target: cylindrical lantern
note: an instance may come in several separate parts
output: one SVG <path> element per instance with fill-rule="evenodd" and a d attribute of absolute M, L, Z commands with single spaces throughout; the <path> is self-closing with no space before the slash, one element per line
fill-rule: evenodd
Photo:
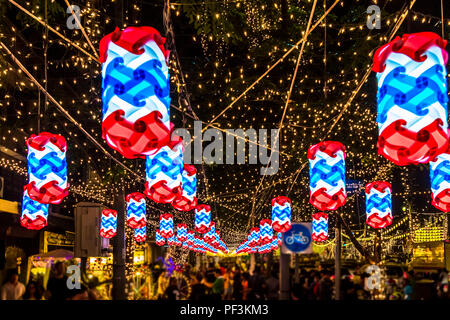
<path fill-rule="evenodd" d="M 184 224 L 177 224 L 177 233 L 176 237 L 179 241 L 183 242 L 187 240 L 187 225 L 183 223 Z"/>
<path fill-rule="evenodd" d="M 144 242 L 146 239 L 146 226 L 143 227 L 134 229 L 134 239 L 138 242 Z"/>
<path fill-rule="evenodd" d="M 280 231 L 277 235 L 277 242 L 278 246 L 281 246 L 282 244 L 282 234 Z"/>
<path fill-rule="evenodd" d="M 190 246 L 194 245 L 195 237 L 195 232 L 191 230 L 188 230 L 187 233 L 187 239 L 186 241 L 189 246 Z"/>
<path fill-rule="evenodd" d="M 272 221 L 269 219 L 264 219 L 260 221 L 260 235 L 261 243 L 265 245 L 265 244 L 269 243 L 272 239 L 273 235 Z"/>
<path fill-rule="evenodd" d="M 284 196 L 278 196 L 280 197 L 273 198 L 271 202 L 272 206 L 272 227 L 274 231 L 279 232 L 284 232 L 288 231 L 291 227 L 291 200 Z"/>
<path fill-rule="evenodd" d="M 201 204 L 202 205 L 197 205 L 195 209 L 195 231 L 202 234 L 206 233 L 209 229 L 211 225 L 211 209 L 209 205 Z"/>
<path fill-rule="evenodd" d="M 152 200 L 158 203 L 170 203 L 177 197 L 182 194 L 182 182 L 183 160 L 183 146 L 181 142 L 179 143 L 171 144 L 163 147 L 154 154 L 146 157 L 146 173 L 145 194 Z"/>
<path fill-rule="evenodd" d="M 318 242 L 322 242 L 328 239 L 328 217 L 327 213 L 319 212 L 312 215 L 312 240 Z"/>
<path fill-rule="evenodd" d="M 27 140 L 28 152 L 27 160 L 28 164 L 29 183 L 25 186 L 28 192 L 28 196 L 35 201 L 46 204 L 57 204 L 61 203 L 62 199 L 68 195 L 68 188 L 66 154 L 67 145 L 64 136 L 53 134 L 47 132 L 43 132 L 38 135 L 33 135 Z"/>
<path fill-rule="evenodd" d="M 378 152 L 396 165 L 404 165 L 426 163 L 447 150 L 448 139 L 447 106 L 448 99 L 447 88 L 447 75 L 446 66 L 448 55 L 444 49 L 447 41 L 431 31 L 412 34 L 405 34 L 402 38 L 398 37 L 378 49 L 373 58 L 373 71 L 377 72 L 378 90 L 377 97 L 378 111 L 377 120 L 379 132 L 378 145 Z"/>
<path fill-rule="evenodd" d="M 182 175 L 182 192 L 172 203 L 173 207 L 178 210 L 183 211 L 189 211 L 195 208 L 197 204 L 196 192 L 197 186 L 196 168 L 192 165 L 184 164 Z"/>
<path fill-rule="evenodd" d="M 162 246 L 164 245 L 166 241 L 164 237 L 161 236 L 160 229 L 156 229 L 155 236 L 155 241 L 158 246 Z"/>
<path fill-rule="evenodd" d="M 22 214 L 20 220 L 22 226 L 28 229 L 33 230 L 39 230 L 47 226 L 48 213 L 49 205 L 37 202 L 33 200 L 29 197 L 27 189 L 25 189 L 23 195 L 22 210 Z"/>
<path fill-rule="evenodd" d="M 174 246 L 176 244 L 176 240 L 175 236 L 172 236 L 167 239 L 167 244 L 170 246 Z"/>
<path fill-rule="evenodd" d="M 254 227 L 250 229 L 249 238 L 249 246 L 252 247 L 258 246 L 260 243 L 260 229 L 256 227 Z"/>
<path fill-rule="evenodd" d="M 365 186 L 366 200 L 366 212 L 367 216 L 366 223 L 370 226 L 377 229 L 384 228 L 392 224 L 393 219 L 392 214 L 392 209 L 391 184 L 385 181 L 375 181 L 370 183 Z"/>
<path fill-rule="evenodd" d="M 117 232 L 117 211 L 115 210 L 109 209 L 105 209 L 101 211 L 101 222 L 100 235 L 105 238 L 111 238 L 115 236 Z"/>
<path fill-rule="evenodd" d="M 210 224 L 210 228 L 208 232 L 206 234 L 205 232 L 204 238 L 207 243 L 212 243 L 215 239 L 216 235 L 215 231 L 215 222 L 212 221 Z"/>
<path fill-rule="evenodd" d="M 430 162 L 430 176 L 432 195 L 432 205 L 438 209 L 444 212 L 450 212 L 450 154 L 448 150 L 447 152 L 437 156 L 434 160 Z"/>
<path fill-rule="evenodd" d="M 174 235 L 173 228 L 173 217 L 171 214 L 167 213 L 160 215 L 160 233 L 163 238 L 167 239 L 173 236 Z"/>
<path fill-rule="evenodd" d="M 145 197 L 142 193 L 134 192 L 135 193 L 128 194 L 126 198 L 127 204 L 127 225 L 131 228 L 135 229 L 140 228 L 146 226 L 146 204 Z"/>
<path fill-rule="evenodd" d="M 309 202 L 315 207 L 320 210 L 335 210 L 344 205 L 346 201 L 345 170 L 345 148 L 340 142 L 330 141 L 324 141 L 310 147 L 307 154 L 309 161 L 310 168 L 309 172 L 310 176 L 310 198 Z"/>
<path fill-rule="evenodd" d="M 122 31 L 117 29 L 100 40 L 100 61 L 102 65 L 102 90 L 103 109 L 102 134 L 109 146 L 127 158 L 135 158 L 153 154 L 158 149 L 168 144 L 170 140 L 171 127 L 170 120 L 170 94 L 168 61 L 169 53 L 164 47 L 165 38 L 161 37 L 158 31 L 150 27 L 128 27 Z"/>

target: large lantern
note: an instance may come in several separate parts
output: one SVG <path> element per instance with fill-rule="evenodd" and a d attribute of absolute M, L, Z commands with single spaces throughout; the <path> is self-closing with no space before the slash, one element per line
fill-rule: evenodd
<path fill-rule="evenodd" d="M 27 140 L 28 152 L 27 161 L 28 159 L 28 167 L 29 183 L 24 187 L 28 190 L 28 195 L 32 200 L 47 204 L 59 204 L 68 194 L 69 185 L 67 181 L 67 173 L 66 152 L 67 146 L 65 138 L 60 135 L 52 134 L 47 132 L 43 132 L 38 135 L 33 135 Z"/>
<path fill-rule="evenodd" d="M 49 205 L 40 203 L 31 199 L 28 194 L 28 192 L 25 188 L 23 195 L 22 210 L 22 214 L 20 220 L 22 226 L 28 229 L 33 230 L 39 230 L 47 226 L 48 213 Z"/>
<path fill-rule="evenodd" d="M 176 245 L 176 237 L 174 236 L 172 236 L 167 239 L 167 243 L 169 246 L 173 246 Z"/>
<path fill-rule="evenodd" d="M 215 222 L 212 221 L 210 224 L 209 232 L 205 233 L 204 238 L 207 243 L 211 243 L 215 240 L 216 236 Z"/>
<path fill-rule="evenodd" d="M 134 229 L 134 239 L 138 242 L 144 242 L 146 239 L 146 226 L 143 227 Z"/>
<path fill-rule="evenodd" d="M 183 146 L 181 142 L 177 142 L 163 147 L 154 154 L 146 157 L 146 173 L 145 194 L 152 200 L 158 203 L 170 203 L 177 197 L 182 194 L 182 182 L 183 160 Z"/>
<path fill-rule="evenodd" d="M 127 225 L 131 228 L 135 229 L 140 228 L 146 226 L 146 204 L 145 197 L 142 193 L 134 192 L 135 193 L 128 194 L 126 198 L 127 204 Z"/>
<path fill-rule="evenodd" d="M 377 229 L 384 228 L 392 224 L 393 219 L 392 216 L 392 205 L 391 188 L 391 184 L 385 181 L 375 181 L 370 183 L 365 186 L 366 200 L 366 210 L 367 216 L 366 223 L 370 226 Z"/>
<path fill-rule="evenodd" d="M 194 245 L 195 237 L 195 232 L 191 230 L 188 230 L 187 233 L 187 238 L 186 243 L 190 246 Z"/>
<path fill-rule="evenodd" d="M 183 223 L 184 224 L 177 224 L 177 232 L 176 237 L 179 241 L 183 242 L 187 240 L 187 225 Z"/>
<path fill-rule="evenodd" d="M 166 241 L 164 237 L 161 236 L 160 229 L 156 229 L 155 234 L 155 242 L 158 246 L 162 246 L 164 245 Z"/>
<path fill-rule="evenodd" d="M 327 213 L 319 212 L 312 215 L 312 240 L 318 242 L 322 242 L 328 239 L 328 217 Z"/>
<path fill-rule="evenodd" d="M 307 154 L 309 161 L 310 168 L 309 172 L 310 176 L 310 198 L 309 202 L 315 207 L 320 210 L 335 210 L 345 204 L 346 200 L 345 175 L 345 148 L 340 142 L 330 141 L 324 141 L 310 147 Z"/>
<path fill-rule="evenodd" d="M 260 229 L 256 227 L 254 227 L 250 229 L 250 230 L 248 238 L 249 242 L 249 246 L 252 247 L 258 246 L 260 243 Z"/>
<path fill-rule="evenodd" d="M 430 162 L 430 176 L 432 195 L 432 205 L 438 209 L 444 212 L 450 212 L 450 154 L 448 150 L 447 152 L 437 156 L 434 160 Z"/>
<path fill-rule="evenodd" d="M 167 239 L 173 236 L 174 235 L 173 228 L 173 217 L 171 214 L 167 213 L 160 215 L 160 233 L 163 238 Z"/>
<path fill-rule="evenodd" d="M 210 228 L 211 224 L 211 209 L 209 205 L 201 204 L 202 205 L 197 205 L 195 209 L 195 231 L 203 234 L 207 232 Z"/>
<path fill-rule="evenodd" d="M 197 186 L 196 168 L 192 165 L 184 164 L 182 175 L 182 193 L 178 195 L 172 203 L 173 207 L 178 210 L 183 211 L 189 211 L 195 208 L 197 204 L 196 192 Z"/>
<path fill-rule="evenodd" d="M 168 61 L 169 53 L 164 47 L 165 38 L 161 37 L 158 31 L 150 27 L 128 27 L 122 31 L 117 29 L 100 40 L 100 61 L 102 65 L 102 92 L 103 108 L 102 135 L 110 147 L 119 152 L 126 158 L 135 158 L 153 154 L 158 149 L 168 144 L 170 140 L 171 127 L 170 120 L 170 94 Z"/>
<path fill-rule="evenodd" d="M 278 196 L 280 197 L 273 198 L 271 202 L 272 206 L 272 227 L 274 231 L 280 232 L 284 232 L 288 231 L 291 227 L 291 200 L 284 196 Z"/>
<path fill-rule="evenodd" d="M 105 238 L 111 238 L 115 236 L 117 232 L 117 211 L 115 210 L 109 209 L 105 209 L 101 211 L 101 220 L 100 235 Z"/>
<path fill-rule="evenodd" d="M 273 234 L 272 221 L 269 219 L 264 219 L 260 221 L 260 235 L 261 243 L 265 245 L 266 244 L 270 243 L 271 239 L 272 241 Z"/>
<path fill-rule="evenodd" d="M 447 42 L 433 32 L 422 32 L 413 34 L 405 34 L 402 38 L 398 37 L 378 49 L 373 58 L 373 71 L 377 72 L 378 88 L 377 98 L 378 110 L 377 122 L 379 130 L 378 151 L 383 156 L 397 165 L 405 165 L 423 163 L 427 163 L 440 154 L 446 151 L 448 142 L 447 124 L 447 72 L 445 66 L 447 62 L 448 54 L 444 49 Z"/>

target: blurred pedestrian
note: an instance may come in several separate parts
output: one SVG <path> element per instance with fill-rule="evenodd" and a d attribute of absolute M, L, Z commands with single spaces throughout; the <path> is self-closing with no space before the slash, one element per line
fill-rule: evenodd
<path fill-rule="evenodd" d="M 54 272 L 48 281 L 47 286 L 47 294 L 49 294 L 49 300 L 64 300 L 67 298 L 68 292 L 66 270 L 65 265 L 62 261 L 58 261 L 54 266 Z"/>
<path fill-rule="evenodd" d="M 21 300 L 26 290 L 24 284 L 22 284 L 19 280 L 19 276 L 16 270 L 11 270 L 8 275 L 7 280 L 1 288 L 0 291 L 0 296 L 1 300 Z"/>
<path fill-rule="evenodd" d="M 34 281 L 31 281 L 27 284 L 26 289 L 26 290 L 23 296 L 23 299 L 26 300 L 43 300 L 43 291 L 41 287 L 38 282 Z"/>

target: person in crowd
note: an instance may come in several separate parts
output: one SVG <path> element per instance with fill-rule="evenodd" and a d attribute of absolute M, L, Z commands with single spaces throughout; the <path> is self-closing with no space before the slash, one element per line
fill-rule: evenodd
<path fill-rule="evenodd" d="M 232 299 L 233 283 L 233 278 L 234 274 L 232 268 L 227 268 L 227 269 L 224 275 L 224 292 L 223 299 L 226 300 L 230 300 Z"/>
<path fill-rule="evenodd" d="M 258 264 L 254 269 L 253 275 L 250 277 L 249 281 L 248 286 L 250 290 L 247 296 L 249 300 L 260 300 L 264 299 L 265 282 L 264 278 L 261 273 L 261 268 Z"/>
<path fill-rule="evenodd" d="M 239 267 L 237 267 L 233 277 L 233 281 L 232 296 L 234 300 L 241 300 L 243 299 L 243 295 L 242 276 L 241 271 Z"/>
<path fill-rule="evenodd" d="M 342 289 L 342 296 L 343 300 L 357 300 L 356 288 L 353 282 L 350 278 L 350 276 L 346 275 L 348 276 L 345 276 L 341 283 Z"/>
<path fill-rule="evenodd" d="M 224 277 L 222 273 L 221 269 L 217 269 L 214 271 L 215 281 L 213 282 L 212 289 L 212 295 L 214 296 L 215 300 L 220 300 L 222 297 L 224 293 Z"/>
<path fill-rule="evenodd" d="M 43 300 L 43 292 L 42 288 L 38 282 L 34 281 L 31 281 L 27 284 L 26 289 L 26 290 L 23 296 L 23 299 L 26 300 Z"/>
<path fill-rule="evenodd" d="M 267 299 L 270 300 L 277 300 L 279 297 L 279 281 L 277 277 L 277 272 L 272 270 L 269 277 L 265 280 L 266 294 Z"/>
<path fill-rule="evenodd" d="M 412 300 L 413 290 L 412 283 L 411 285 L 411 280 L 407 279 L 405 283 L 406 283 L 403 289 L 403 292 L 404 300 Z"/>
<path fill-rule="evenodd" d="M 332 299 L 333 291 L 333 282 L 330 278 L 330 274 L 327 270 L 323 270 L 321 273 L 321 278 L 319 281 L 317 296 L 318 300 L 325 300 L 327 301 Z"/>
<path fill-rule="evenodd" d="M 202 282 L 203 278 L 202 273 L 198 272 L 193 280 L 191 287 L 191 293 L 189 299 L 194 301 L 198 301 L 203 300 L 204 297 L 206 293 L 206 288 L 204 284 Z"/>
<path fill-rule="evenodd" d="M 54 273 L 48 281 L 47 286 L 47 295 L 49 295 L 49 300 L 66 300 L 67 292 L 73 290 L 68 290 L 67 283 L 67 278 L 65 264 L 59 260 L 54 266 Z"/>
<path fill-rule="evenodd" d="M 67 291 L 64 296 L 65 296 L 65 300 L 89 300 L 88 288 L 85 285 L 81 284 L 79 289 L 75 288 Z"/>
<path fill-rule="evenodd" d="M 21 300 L 26 290 L 24 284 L 22 284 L 19 280 L 19 276 L 16 270 L 11 270 L 8 275 L 6 283 L 1 287 L 0 292 L 0 299 L 3 300 Z"/>
<path fill-rule="evenodd" d="M 171 277 L 169 281 L 169 284 L 165 291 L 165 296 L 169 301 L 179 300 L 180 294 L 177 284 L 176 278 L 175 277 Z"/>
<path fill-rule="evenodd" d="M 205 275 L 202 281 L 202 283 L 205 287 L 206 293 L 207 295 L 211 295 L 212 293 L 212 288 L 214 283 L 216 279 L 214 271 L 208 270 Z"/>
<path fill-rule="evenodd" d="M 317 300 L 318 294 L 319 281 L 320 279 L 319 273 L 315 272 L 313 272 L 311 276 L 312 279 L 309 284 L 308 289 L 307 299 L 310 300 Z"/>
<path fill-rule="evenodd" d="M 242 276 L 242 300 L 248 300 L 249 286 L 250 275 L 248 272 L 244 272 Z"/>
<path fill-rule="evenodd" d="M 302 300 L 303 291 L 302 286 L 300 283 L 294 283 L 292 288 L 291 291 L 291 299 L 294 300 Z"/>

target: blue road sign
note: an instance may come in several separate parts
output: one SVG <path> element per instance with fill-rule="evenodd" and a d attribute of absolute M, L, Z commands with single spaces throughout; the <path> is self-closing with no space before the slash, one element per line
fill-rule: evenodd
<path fill-rule="evenodd" d="M 283 246 L 287 254 L 289 252 L 296 253 L 312 253 L 312 244 L 311 233 L 312 235 L 311 227 L 311 223 L 293 223 L 290 230 L 289 230 L 283 234 Z"/>

